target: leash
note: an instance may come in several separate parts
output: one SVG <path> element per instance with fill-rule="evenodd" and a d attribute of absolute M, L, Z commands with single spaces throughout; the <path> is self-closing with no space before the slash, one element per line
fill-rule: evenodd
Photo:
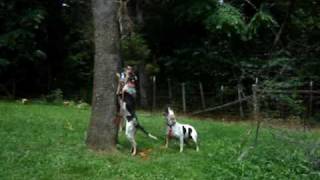
<path fill-rule="evenodd" d="M 158 140 L 158 138 L 154 136 L 150 133 L 146 131 L 144 127 L 141 126 L 137 120 L 136 118 L 137 124 L 136 123 L 135 127 L 140 130 L 146 135 L 151 138 L 155 140 Z"/>

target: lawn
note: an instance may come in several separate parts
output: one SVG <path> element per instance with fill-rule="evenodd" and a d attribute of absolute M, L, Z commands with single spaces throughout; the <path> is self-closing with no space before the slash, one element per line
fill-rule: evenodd
<path fill-rule="evenodd" d="M 306 147 L 298 143 L 293 143 L 288 140 L 277 138 L 271 135 L 272 129 L 263 128 L 261 132 L 258 147 L 251 149 L 249 148 L 253 141 L 253 133 L 248 133 L 254 128 L 248 123 L 226 123 L 212 120 L 208 121 L 183 117 L 178 118 L 179 121 L 191 124 L 198 130 L 200 141 L 200 151 L 196 153 L 193 144 L 186 145 L 184 153 L 179 153 L 179 146 L 177 141 L 171 141 L 168 149 L 163 149 L 165 127 L 164 120 L 160 113 L 137 112 L 141 123 L 151 132 L 161 139 L 157 141 L 148 138 L 139 131 L 137 138 L 139 154 L 133 158 L 129 152 L 129 145 L 124 135 L 120 134 L 120 144 L 116 153 L 110 154 L 88 150 L 84 142 L 91 109 L 79 109 L 75 107 L 69 107 L 41 104 L 32 104 L 24 105 L 13 102 L 0 102 L 0 179 L 68 179 L 156 179 L 283 179 L 320 179 L 320 171 L 312 165 L 306 153 Z M 320 137 L 319 133 L 313 132 L 304 133 L 291 130 L 285 130 L 287 138 L 305 142 L 315 140 Z M 242 153 L 244 157 L 239 158 Z"/>

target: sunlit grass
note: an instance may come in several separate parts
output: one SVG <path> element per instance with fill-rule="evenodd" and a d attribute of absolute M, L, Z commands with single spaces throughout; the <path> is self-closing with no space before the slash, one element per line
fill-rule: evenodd
<path fill-rule="evenodd" d="M 138 112 L 140 122 L 149 131 L 159 137 L 159 142 L 148 138 L 139 131 L 137 138 L 139 154 L 133 158 L 128 150 L 130 146 L 124 135 L 120 133 L 118 151 L 113 154 L 99 153 L 88 150 L 84 143 L 86 131 L 90 114 L 90 109 L 80 109 L 73 107 L 33 104 L 24 105 L 16 103 L 0 102 L 0 179 L 108 179 L 315 179 L 320 178 L 319 170 L 313 169 L 301 146 L 283 141 L 272 136 L 267 129 L 263 129 L 260 138 L 259 145 L 247 153 L 242 160 L 238 160 L 240 154 L 252 145 L 253 139 L 253 133 L 247 133 L 254 128 L 245 123 L 227 123 L 211 121 L 194 120 L 189 118 L 177 118 L 182 122 L 191 124 L 198 130 L 200 142 L 200 152 L 196 152 L 192 143 L 186 146 L 183 153 L 179 153 L 178 141 L 172 140 L 168 149 L 163 148 L 164 141 L 165 125 L 164 119 L 159 113 L 151 114 L 147 112 Z M 318 134 L 289 132 L 293 136 L 300 140 L 319 138 Z"/>

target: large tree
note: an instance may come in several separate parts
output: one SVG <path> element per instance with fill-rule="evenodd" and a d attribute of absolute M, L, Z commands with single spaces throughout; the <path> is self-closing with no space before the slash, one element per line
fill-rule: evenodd
<path fill-rule="evenodd" d="M 115 75 L 117 71 L 117 67 L 119 62 L 119 37 L 117 17 L 118 3 L 114 0 L 92 0 L 92 7 L 94 22 L 95 50 L 94 77 L 94 81 L 91 122 L 89 126 L 87 138 L 86 142 L 89 147 L 96 150 L 102 150 L 111 151 L 115 149 L 117 137 L 117 127 L 114 121 L 114 118 L 116 114 L 116 101 L 115 97 L 116 87 Z"/>

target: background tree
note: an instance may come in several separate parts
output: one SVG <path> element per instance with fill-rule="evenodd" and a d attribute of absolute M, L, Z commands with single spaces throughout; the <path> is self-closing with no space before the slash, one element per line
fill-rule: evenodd
<path fill-rule="evenodd" d="M 119 38 L 117 14 L 118 10 L 118 5 L 116 1 L 94 0 L 92 2 L 92 6 L 94 21 L 95 49 L 94 81 L 92 107 L 92 113 L 86 142 L 89 147 L 93 149 L 111 151 L 115 148 L 117 136 L 117 127 L 114 121 L 116 113 L 116 98 L 115 94 L 116 90 L 116 82 L 115 75 L 117 71 L 119 60 Z"/>
<path fill-rule="evenodd" d="M 123 46 L 122 59 L 126 62 L 135 62 L 138 67 L 140 83 L 141 104 L 145 106 L 148 93 L 149 76 L 156 74 L 159 87 L 167 87 L 167 77 L 174 82 L 191 81 L 204 81 L 204 91 L 217 91 L 222 84 L 231 87 L 240 82 L 248 90 L 256 77 L 275 88 L 276 84 L 280 88 L 284 82 L 295 82 L 294 87 L 313 80 L 317 85 L 320 80 L 319 62 L 320 14 L 319 2 L 315 0 L 305 1 L 288 0 L 280 1 L 262 0 L 258 1 L 244 0 L 225 1 L 221 4 L 215 0 L 168 0 L 164 1 L 148 0 L 121 0 L 125 6 L 121 9 L 124 14 L 122 21 L 128 23 L 122 28 L 130 30 L 122 42 L 127 41 L 127 47 Z M 32 98 L 47 97 L 54 92 L 61 92 L 66 99 L 91 101 L 93 70 L 93 31 L 90 1 L 84 0 L 54 0 L 50 1 L 28 0 L 0 1 L 0 96 L 4 98 L 19 98 L 23 97 Z M 168 92 L 164 88 L 161 92 Z"/>

